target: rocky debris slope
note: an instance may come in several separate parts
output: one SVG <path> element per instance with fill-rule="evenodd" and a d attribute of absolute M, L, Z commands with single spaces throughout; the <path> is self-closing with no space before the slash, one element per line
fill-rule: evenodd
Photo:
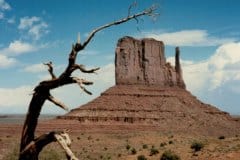
<path fill-rule="evenodd" d="M 80 107 L 73 110 L 67 114 L 57 118 L 64 120 L 76 120 L 82 124 L 101 124 L 109 125 L 130 124 L 135 126 L 145 126 L 149 129 L 153 126 L 152 128 L 164 131 L 174 131 L 198 133 L 204 135 L 224 135 L 240 133 L 240 124 L 237 120 L 232 118 L 229 114 L 220 110 L 213 106 L 203 103 L 185 89 L 185 84 L 182 77 L 182 72 L 179 57 L 179 49 L 176 47 L 175 63 L 175 67 L 171 66 L 166 60 L 164 53 L 164 43 L 153 39 L 147 39 L 139 40 L 129 37 L 123 37 L 117 44 L 115 61 L 116 85 L 103 92 L 99 97 L 88 103 Z"/>

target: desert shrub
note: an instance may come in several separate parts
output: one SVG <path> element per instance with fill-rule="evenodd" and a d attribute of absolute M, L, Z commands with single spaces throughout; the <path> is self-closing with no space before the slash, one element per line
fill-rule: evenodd
<path fill-rule="evenodd" d="M 139 155 L 137 158 L 137 160 L 147 160 L 147 158 L 143 155 Z"/>
<path fill-rule="evenodd" d="M 154 148 L 151 148 L 150 152 L 150 156 L 158 154 L 159 152 L 157 149 L 153 147 Z"/>
<path fill-rule="evenodd" d="M 126 146 L 127 151 L 128 150 L 132 147 L 128 144 Z"/>
<path fill-rule="evenodd" d="M 191 144 L 191 149 L 192 149 L 196 152 L 201 150 L 204 146 L 205 145 L 201 142 L 195 141 Z"/>
<path fill-rule="evenodd" d="M 162 142 L 161 144 L 160 142 L 160 147 L 165 147 L 163 146 L 168 145 L 164 142 Z"/>
<path fill-rule="evenodd" d="M 143 144 L 142 148 L 145 149 L 149 148 L 148 147 L 148 145 L 147 144 Z"/>
<path fill-rule="evenodd" d="M 133 155 L 137 153 L 136 149 L 134 148 L 131 149 L 131 154 L 133 154 Z"/>
<path fill-rule="evenodd" d="M 161 157 L 160 160 L 180 160 L 180 157 L 173 152 L 169 150 L 168 150 L 164 152 Z"/>
<path fill-rule="evenodd" d="M 171 140 L 170 139 L 169 144 L 173 144 L 173 141 Z"/>
<path fill-rule="evenodd" d="M 225 139 L 225 136 L 219 136 L 218 139 L 221 139 L 219 140 L 224 139 Z"/>

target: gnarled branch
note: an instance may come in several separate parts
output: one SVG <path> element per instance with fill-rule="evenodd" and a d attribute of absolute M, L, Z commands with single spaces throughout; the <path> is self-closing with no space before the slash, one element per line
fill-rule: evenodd
<path fill-rule="evenodd" d="M 87 46 L 90 41 L 94 36 L 96 33 L 106 28 L 110 27 L 114 25 L 118 25 L 122 23 L 124 23 L 132 19 L 136 19 L 137 18 L 145 15 L 150 16 L 155 16 L 159 14 L 157 13 L 153 13 L 157 10 L 157 6 L 155 5 L 154 5 L 149 8 L 148 8 L 143 11 L 136 14 L 130 15 L 128 15 L 128 16 L 117 21 L 115 21 L 111 23 L 101 26 L 93 30 L 90 34 L 86 40 L 83 44 L 82 47 L 83 49 Z"/>
<path fill-rule="evenodd" d="M 86 69 L 84 65 L 75 64 L 73 67 L 74 70 L 79 69 L 81 72 L 86 73 L 97 73 L 95 71 L 99 70 L 101 68 L 99 67 L 91 69 L 87 70 L 89 69 Z"/>
<path fill-rule="evenodd" d="M 89 70 L 85 69 L 83 65 L 76 64 L 76 60 L 78 52 L 84 49 L 89 43 L 96 33 L 104 29 L 112 26 L 121 24 L 133 19 L 138 20 L 136 19 L 142 16 L 150 16 L 152 17 L 157 15 L 155 12 L 157 8 L 156 6 L 153 6 L 141 12 L 136 14 L 130 15 L 117 21 L 101 26 L 92 31 L 86 40 L 82 45 L 79 39 L 76 44 L 72 44 L 72 49 L 69 55 L 68 64 L 64 72 L 58 77 L 53 73 L 53 69 L 52 62 L 46 63 L 49 72 L 52 78 L 51 80 L 42 81 L 35 87 L 33 96 L 29 105 L 28 111 L 23 127 L 20 147 L 20 151 L 19 160 L 38 160 L 38 156 L 43 147 L 52 142 L 58 140 L 62 147 L 66 149 L 66 153 L 68 158 L 75 160 L 78 159 L 67 149 L 68 143 L 61 139 L 65 138 L 59 133 L 55 132 L 51 132 L 48 134 L 43 135 L 36 139 L 35 138 L 35 132 L 37 125 L 39 116 L 43 105 L 46 100 L 48 100 L 52 102 L 63 109 L 67 109 L 67 107 L 61 102 L 56 99 L 50 95 L 50 90 L 69 84 L 77 83 L 83 91 L 89 94 L 93 94 L 82 85 L 90 85 L 94 83 L 80 78 L 72 77 L 71 76 L 74 71 L 78 69 L 84 73 L 94 73 L 100 68 L 96 68 Z M 129 12 L 130 13 L 130 7 Z"/>
<path fill-rule="evenodd" d="M 47 63 L 43 63 L 43 64 L 48 66 L 48 70 L 52 78 L 52 79 L 56 79 L 56 77 L 54 73 L 53 74 L 53 69 L 52 62 L 51 61 Z"/>
<path fill-rule="evenodd" d="M 80 79 L 76 77 L 73 77 L 73 79 L 79 86 L 84 92 L 90 95 L 92 95 L 92 93 L 86 89 L 86 88 L 82 86 L 82 84 L 87 85 L 92 85 L 93 83 L 94 82 L 87 81 L 83 79 Z"/>
<path fill-rule="evenodd" d="M 55 98 L 51 95 L 49 95 L 48 98 L 48 100 L 61 108 L 67 111 L 69 110 L 67 106 Z"/>
<path fill-rule="evenodd" d="M 44 134 L 30 142 L 20 153 L 20 157 L 25 157 L 20 160 L 32 159 L 32 157 L 27 157 L 30 155 L 34 153 L 35 154 L 38 156 L 39 152 L 47 145 L 50 143 L 57 141 L 64 150 L 68 159 L 71 160 L 78 160 L 78 159 L 73 153 L 70 148 L 69 148 L 71 144 L 71 140 L 68 134 L 64 131 L 54 131 L 47 134 Z"/>

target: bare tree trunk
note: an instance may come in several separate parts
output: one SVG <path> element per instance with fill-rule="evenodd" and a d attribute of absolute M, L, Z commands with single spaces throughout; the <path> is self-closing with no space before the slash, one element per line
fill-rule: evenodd
<path fill-rule="evenodd" d="M 129 15 L 131 7 L 129 8 L 129 12 L 128 16 L 124 18 L 114 22 L 107 24 L 97 28 L 91 32 L 89 36 L 82 45 L 79 41 L 73 45 L 68 60 L 68 65 L 63 73 L 58 77 L 54 75 L 53 69 L 52 62 L 46 63 L 49 72 L 52 78 L 51 80 L 42 81 L 35 87 L 33 96 L 31 100 L 23 127 L 20 148 L 19 160 L 38 160 L 38 156 L 42 149 L 48 144 L 57 140 L 67 154 L 67 159 L 77 160 L 69 148 L 69 144 L 70 146 L 68 135 L 64 132 L 57 132 L 53 131 L 47 134 L 45 134 L 35 139 L 35 132 L 37 125 L 39 116 L 43 105 L 46 100 L 50 101 L 56 105 L 66 110 L 68 109 L 64 104 L 53 97 L 50 93 L 51 90 L 65 85 L 76 83 L 79 85 L 82 90 L 88 94 L 92 94 L 82 85 L 91 85 L 94 83 L 89 81 L 75 77 L 70 76 L 75 70 L 79 70 L 84 73 L 94 73 L 100 68 L 96 68 L 88 70 L 82 65 L 76 64 L 77 53 L 85 48 L 97 32 L 104 29 L 112 26 L 121 24 L 133 19 L 137 20 L 138 17 L 146 15 L 151 17 L 159 14 L 153 13 L 157 9 L 155 5 L 139 13 L 133 15 Z"/>

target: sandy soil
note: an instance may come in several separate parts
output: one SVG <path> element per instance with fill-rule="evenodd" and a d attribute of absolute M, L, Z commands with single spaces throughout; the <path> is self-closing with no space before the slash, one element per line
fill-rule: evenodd
<path fill-rule="evenodd" d="M 95 125 L 91 124 L 81 125 L 78 123 L 73 121 L 69 122 L 65 121 L 57 121 L 53 122 L 45 122 L 40 124 L 37 130 L 37 135 L 53 130 L 60 130 L 66 128 L 71 128 L 70 135 L 73 141 L 72 145 L 72 149 L 79 159 L 88 159 L 92 160 L 97 159 L 108 159 L 131 160 L 136 160 L 139 155 L 143 155 L 150 160 L 159 160 L 163 152 L 167 150 L 170 150 L 180 156 L 182 160 L 239 160 L 240 154 L 240 134 L 231 136 L 227 136 L 223 139 L 219 139 L 219 137 L 198 135 L 194 133 L 182 132 L 181 133 L 166 131 L 159 131 L 147 126 L 143 127 L 124 125 Z M 21 130 L 21 125 L 7 124 L 0 124 L 0 159 L 5 160 L 7 156 L 17 153 Z M 202 150 L 195 152 L 190 147 L 194 141 L 200 142 L 204 144 Z M 46 148 L 46 150 L 56 150 L 61 151 L 57 143 L 53 143 Z M 152 147 L 158 150 L 158 154 L 150 156 L 150 151 Z M 132 153 L 133 147 L 136 151 L 136 155 Z M 131 149 L 126 149 L 128 145 Z"/>

